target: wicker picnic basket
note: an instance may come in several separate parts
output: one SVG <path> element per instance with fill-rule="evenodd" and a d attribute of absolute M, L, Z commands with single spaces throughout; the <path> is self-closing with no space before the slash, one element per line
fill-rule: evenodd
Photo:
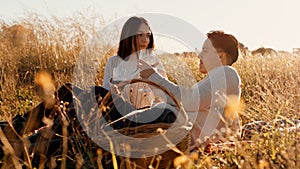
<path fill-rule="evenodd" d="M 151 156 L 147 156 L 140 158 L 130 158 L 129 160 L 125 157 L 121 157 L 121 161 L 120 168 L 125 168 L 129 166 L 134 166 L 137 168 L 151 168 L 150 165 L 154 168 L 173 168 L 173 162 L 174 158 L 182 154 L 187 154 L 189 150 L 190 142 L 190 136 L 186 135 L 182 140 L 177 141 L 176 148 L 170 148 L 164 152 L 155 154 Z M 120 133 L 124 132 L 125 133 L 131 133 L 133 137 L 137 137 L 141 139 L 147 138 L 151 138 L 159 135 L 160 133 L 157 132 L 157 130 L 164 129 L 168 129 L 171 125 L 164 123 L 159 123 L 157 124 L 153 124 L 140 126 L 133 128 L 125 128 L 119 131 Z M 153 145 L 157 143 L 152 143 L 151 140 L 144 139 L 139 141 L 143 143 L 145 150 L 154 151 L 156 147 Z M 168 141 L 162 140 L 160 142 L 161 146 L 166 146 L 169 144 Z M 128 147 L 131 154 L 135 153 L 135 151 L 141 151 L 136 149 Z M 187 132 L 184 129 L 174 128 L 178 132 Z"/>
<path fill-rule="evenodd" d="M 136 138 L 138 141 L 132 145 L 127 145 L 125 140 L 125 144 L 115 143 L 115 151 L 121 150 L 128 151 L 129 155 L 126 157 L 119 157 L 120 161 L 119 165 L 121 169 L 122 168 L 148 168 L 152 166 L 154 168 L 173 168 L 173 162 L 174 158 L 182 154 L 188 153 L 191 139 L 189 132 L 186 126 L 188 125 L 188 118 L 186 113 L 178 100 L 174 96 L 174 95 L 167 90 L 161 86 L 155 83 L 145 79 L 132 79 L 134 80 L 126 81 L 121 83 L 116 87 L 121 88 L 127 84 L 140 83 L 142 82 L 155 87 L 161 90 L 171 97 L 176 105 L 178 109 L 180 115 L 183 120 L 172 123 L 163 123 L 145 124 L 135 127 L 126 127 L 121 129 L 110 131 L 116 133 L 120 133 L 123 138 L 124 135 L 132 138 Z M 112 94 L 110 91 L 103 99 L 100 105 L 100 112 L 104 110 L 105 105 L 111 104 L 108 101 Z M 141 149 L 134 146 L 142 143 L 143 151 L 146 155 L 140 154 L 138 158 L 137 156 L 132 157 L 131 155 L 136 153 L 140 153 Z M 118 140 L 118 138 L 111 138 L 110 141 Z M 149 157 L 149 150 L 152 153 Z M 105 133 L 109 135 L 111 133 Z"/>

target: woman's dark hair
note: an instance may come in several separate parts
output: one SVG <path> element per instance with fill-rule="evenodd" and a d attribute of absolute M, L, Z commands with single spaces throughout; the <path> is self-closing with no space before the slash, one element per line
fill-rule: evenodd
<path fill-rule="evenodd" d="M 238 50 L 238 42 L 236 38 L 232 35 L 230 34 L 226 34 L 222 31 L 212 31 L 206 34 L 208 38 L 211 42 L 215 49 L 220 49 L 229 55 L 231 59 L 231 63 L 229 63 L 230 65 L 236 62 L 238 58 L 239 53 Z"/>
<path fill-rule="evenodd" d="M 154 40 L 152 31 L 147 20 L 142 17 L 139 17 L 136 16 L 129 18 L 125 23 L 122 29 L 119 46 L 117 54 L 122 58 L 124 59 L 132 53 L 132 50 L 133 46 L 131 45 L 135 45 L 133 49 L 137 49 L 136 42 L 136 36 L 138 32 L 137 32 L 139 28 L 142 23 L 146 24 L 148 26 L 151 33 L 150 37 L 149 38 L 150 41 L 147 47 L 147 49 L 153 49 L 154 47 Z"/>

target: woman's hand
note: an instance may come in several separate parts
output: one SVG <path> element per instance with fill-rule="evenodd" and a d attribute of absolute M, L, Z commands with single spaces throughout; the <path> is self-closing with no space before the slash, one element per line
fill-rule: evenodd
<path fill-rule="evenodd" d="M 149 65 L 149 64 L 142 60 L 139 60 L 139 62 L 138 66 L 141 71 L 140 72 L 140 76 L 145 79 L 148 79 L 154 72 L 155 74 L 155 71 L 152 66 Z"/>

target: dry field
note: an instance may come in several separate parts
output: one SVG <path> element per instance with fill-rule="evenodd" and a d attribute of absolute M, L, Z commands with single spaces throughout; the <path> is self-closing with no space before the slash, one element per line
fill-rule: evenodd
<path fill-rule="evenodd" d="M 35 74 L 40 71 L 50 72 L 56 88 L 67 82 L 72 82 L 73 70 L 81 51 L 85 48 L 85 44 L 92 35 L 99 30 L 106 22 L 100 17 L 89 18 L 80 14 L 73 18 L 60 19 L 56 18 L 48 19 L 33 15 L 11 23 L 0 21 L 0 107 L 0 118 L 5 120 L 15 115 L 25 113 L 37 105 L 42 99 L 36 95 L 36 87 L 33 81 Z M 275 119 L 283 119 L 289 122 L 289 126 L 296 126 L 292 123 L 292 119 L 300 119 L 300 56 L 289 53 L 278 53 L 266 56 L 256 55 L 249 55 L 240 57 L 237 63 L 233 65 L 238 71 L 242 79 L 242 107 L 239 112 L 243 124 L 259 120 L 270 122 Z M 233 147 L 229 147 L 226 151 L 210 154 L 201 154 L 188 160 L 182 155 L 179 159 L 179 163 L 188 168 L 300 168 L 300 142 L 300 134 L 298 130 L 289 131 L 282 126 L 254 136 L 251 144 L 239 142 Z M 198 71 L 198 59 L 191 55 L 184 56 L 172 54 L 163 54 L 159 56 L 163 63 L 170 79 L 180 84 L 193 83 L 191 79 L 200 80 L 204 77 Z M 115 54 L 116 46 L 103 45 L 91 52 L 97 55 L 104 55 L 103 59 L 97 60 L 100 64 L 95 81 L 99 86 L 102 82 L 104 65 L 108 57 Z M 100 163 L 83 160 L 86 162 L 77 165 L 84 168 L 101 167 Z M 186 71 L 179 71 L 188 68 L 192 73 L 186 76 Z M 187 64 L 179 64 L 182 59 Z M 1 158 L 1 163 L 6 162 Z"/>

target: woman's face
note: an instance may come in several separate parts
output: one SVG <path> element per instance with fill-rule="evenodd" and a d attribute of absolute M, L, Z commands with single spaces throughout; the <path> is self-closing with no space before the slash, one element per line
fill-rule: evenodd
<path fill-rule="evenodd" d="M 150 42 L 151 31 L 150 30 L 148 26 L 144 23 L 143 23 L 139 26 L 136 36 L 136 44 L 137 48 L 136 52 L 137 51 L 143 50 L 147 48 Z"/>

